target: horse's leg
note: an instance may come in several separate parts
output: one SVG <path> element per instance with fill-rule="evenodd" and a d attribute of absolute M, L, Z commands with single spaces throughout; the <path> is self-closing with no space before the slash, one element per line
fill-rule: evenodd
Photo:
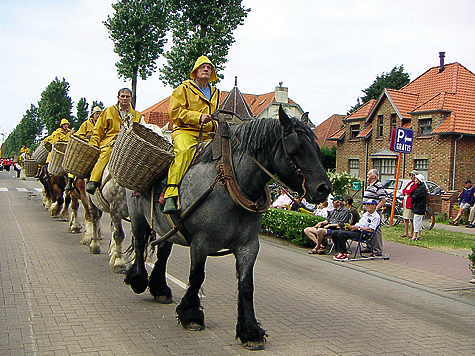
<path fill-rule="evenodd" d="M 85 244 L 85 241 L 89 241 L 87 243 L 89 245 L 92 239 L 93 226 L 91 214 L 89 201 L 87 195 L 85 191 L 85 183 L 84 179 L 77 179 L 76 183 L 76 187 L 80 194 L 80 199 L 82 203 L 84 210 L 84 223 L 85 227 L 82 238 L 81 243 Z"/>
<path fill-rule="evenodd" d="M 89 245 L 89 249 L 91 253 L 96 254 L 101 253 L 100 245 L 101 233 L 100 224 L 102 213 L 90 200 L 90 207 L 92 222 L 92 238 L 90 241 L 86 239 L 86 236 L 83 236 L 82 243 Z"/>
<path fill-rule="evenodd" d="M 126 276 L 124 280 L 125 284 L 129 285 L 136 294 L 140 294 L 144 292 L 148 285 L 148 274 L 145 265 L 145 250 L 147 243 L 146 235 L 150 230 L 148 223 L 143 215 L 138 214 L 133 217 L 131 215 L 131 225 L 134 245 L 135 255 L 134 264 L 125 272 Z"/>
<path fill-rule="evenodd" d="M 149 282 L 149 288 L 150 292 L 154 298 L 157 303 L 165 304 L 169 304 L 173 302 L 172 296 L 172 292 L 170 288 L 167 283 L 166 276 L 166 268 L 168 259 L 171 253 L 172 248 L 173 244 L 166 241 L 160 245 L 157 249 L 157 260 L 152 271 L 150 275 Z"/>
<path fill-rule="evenodd" d="M 122 256 L 122 243 L 125 237 L 125 234 L 122 227 L 122 219 L 114 213 L 116 211 L 111 211 L 110 215 L 113 232 L 109 249 L 109 254 L 110 258 L 109 263 L 110 267 L 113 268 L 115 273 L 124 273 L 126 269 L 126 265 L 125 261 Z"/>
<path fill-rule="evenodd" d="M 77 233 L 81 232 L 82 226 L 79 221 L 78 219 L 79 201 L 75 195 L 73 194 L 69 194 L 67 195 L 71 197 L 71 205 L 70 203 L 71 209 L 71 213 L 69 223 L 69 231 L 73 233 Z"/>
<path fill-rule="evenodd" d="M 64 221 L 68 221 L 69 222 L 70 217 L 69 208 L 71 204 L 72 200 L 71 196 L 68 193 L 64 199 L 63 195 L 63 191 L 61 191 L 61 197 L 63 197 L 63 202 L 62 209 L 60 215 L 60 219 Z"/>
<path fill-rule="evenodd" d="M 205 326 L 204 321 L 204 314 L 201 308 L 199 295 L 199 291 L 205 278 L 205 266 L 207 255 L 199 256 L 198 252 L 193 251 L 193 247 L 192 246 L 191 255 L 191 263 L 188 288 L 180 303 L 176 308 L 177 317 L 182 326 L 187 329 L 193 331 L 204 330 Z"/>
<path fill-rule="evenodd" d="M 243 346 L 250 350 L 263 350 L 265 347 L 265 339 L 266 333 L 259 325 L 255 317 L 253 296 L 254 292 L 253 271 L 254 265 L 259 249 L 259 242 L 256 238 L 250 245 L 241 247 L 235 252 L 237 276 L 238 280 L 238 315 L 236 329 L 236 338 L 239 338 Z"/>

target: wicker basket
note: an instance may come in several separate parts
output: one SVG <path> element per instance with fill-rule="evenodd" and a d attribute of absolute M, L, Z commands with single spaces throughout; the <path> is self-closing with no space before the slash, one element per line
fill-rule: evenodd
<path fill-rule="evenodd" d="M 36 175 L 38 168 L 38 163 L 33 159 L 27 159 L 22 162 L 26 177 L 33 177 Z"/>
<path fill-rule="evenodd" d="M 64 170 L 68 173 L 80 178 L 85 178 L 89 176 L 100 154 L 100 150 L 96 147 L 92 146 L 77 136 L 71 135 L 69 139 L 62 164 Z"/>
<path fill-rule="evenodd" d="M 64 176 L 66 173 L 62 166 L 64 155 L 67 146 L 67 142 L 56 142 L 53 147 L 49 161 L 48 168 L 48 172 L 53 175 L 58 176 Z"/>
<path fill-rule="evenodd" d="M 32 159 L 34 159 L 38 164 L 42 165 L 46 163 L 47 157 L 52 148 L 50 143 L 46 142 L 44 142 L 39 145 L 35 150 L 32 155 Z"/>
<path fill-rule="evenodd" d="M 113 148 L 109 163 L 109 169 L 112 176 L 117 180 L 118 184 L 126 188 L 140 192 L 147 190 L 158 177 L 167 169 L 174 158 L 173 147 L 167 140 L 144 126 L 136 122 L 126 122 L 122 127 Z"/>

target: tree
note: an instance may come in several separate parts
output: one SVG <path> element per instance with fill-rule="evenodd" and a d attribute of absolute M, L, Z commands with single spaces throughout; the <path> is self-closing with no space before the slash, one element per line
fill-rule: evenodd
<path fill-rule="evenodd" d="M 336 167 L 336 153 L 337 149 L 336 145 L 329 148 L 321 147 L 320 150 L 321 150 L 322 158 L 322 163 L 323 167 L 327 170 L 335 169 Z"/>
<path fill-rule="evenodd" d="M 365 94 L 363 97 L 357 99 L 357 104 L 348 111 L 348 115 L 372 99 L 377 99 L 381 93 L 385 88 L 396 89 L 400 89 L 404 86 L 410 82 L 410 75 L 404 72 L 403 64 L 398 67 L 396 66 L 388 73 L 383 72 L 381 75 L 377 75 L 376 79 L 371 86 L 361 91 Z"/>
<path fill-rule="evenodd" d="M 81 98 L 78 102 L 77 107 L 76 105 L 77 113 L 77 122 L 76 120 L 74 127 L 73 125 L 74 131 L 77 131 L 83 122 L 87 120 L 88 116 L 88 108 L 89 104 L 87 103 L 86 98 Z"/>
<path fill-rule="evenodd" d="M 172 30 L 173 46 L 164 56 L 167 60 L 167 64 L 161 70 L 160 79 L 166 84 L 176 87 L 184 80 L 188 78 L 190 73 L 197 58 L 202 55 L 206 55 L 215 65 L 217 73 L 223 69 L 230 46 L 235 42 L 233 32 L 238 26 L 243 24 L 244 19 L 250 10 L 241 6 L 241 0 L 171 0 L 170 26 Z M 224 78 L 219 73 L 218 78 Z"/>
<path fill-rule="evenodd" d="M 118 72 L 119 78 L 132 79 L 132 91 L 133 93 L 132 104 L 135 108 L 136 101 L 137 85 L 137 76 L 140 75 L 141 79 L 145 80 L 156 71 L 156 67 L 155 62 L 163 52 L 163 47 L 166 42 L 165 36 L 167 27 L 168 10 L 166 6 L 166 0 L 120 0 L 112 6 L 115 11 L 113 17 L 108 16 L 107 20 L 103 22 L 109 32 L 109 37 L 114 43 L 114 52 L 118 54 L 121 59 L 115 64 Z"/>
<path fill-rule="evenodd" d="M 35 105 L 31 104 L 30 108 L 23 117 L 19 123 L 5 141 L 4 151 L 6 156 L 11 157 L 19 154 L 20 148 L 24 145 L 32 149 L 37 138 L 40 134 L 43 127 L 40 119 L 38 115 L 38 109 Z"/>
<path fill-rule="evenodd" d="M 48 135 L 58 128 L 60 123 L 61 119 L 66 118 L 70 123 L 72 127 L 76 120 L 71 116 L 72 100 L 68 95 L 69 89 L 69 83 L 64 79 L 60 82 L 57 77 L 45 88 L 45 89 L 41 94 L 41 98 L 38 104 L 38 114 L 41 119 L 41 122 L 46 128 Z"/>
<path fill-rule="evenodd" d="M 104 109 L 105 108 L 103 103 L 101 102 L 103 101 L 93 101 L 91 106 L 91 110 L 92 109 L 97 106 L 98 106 L 102 109 Z"/>

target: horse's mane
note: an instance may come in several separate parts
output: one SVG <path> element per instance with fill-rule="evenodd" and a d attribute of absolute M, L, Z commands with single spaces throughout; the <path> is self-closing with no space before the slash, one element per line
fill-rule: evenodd
<path fill-rule="evenodd" d="M 231 133 L 231 148 L 234 153 L 239 154 L 247 152 L 254 157 L 260 152 L 269 152 L 274 149 L 276 142 L 282 137 L 282 127 L 278 119 L 266 118 L 260 119 L 253 119 L 240 124 L 230 124 Z M 208 163 L 212 161 L 212 145 L 208 144 L 200 153 L 195 161 L 195 164 L 199 162 Z M 314 134 L 308 126 L 296 118 L 291 118 L 293 126 L 305 130 L 310 137 L 314 137 Z"/>

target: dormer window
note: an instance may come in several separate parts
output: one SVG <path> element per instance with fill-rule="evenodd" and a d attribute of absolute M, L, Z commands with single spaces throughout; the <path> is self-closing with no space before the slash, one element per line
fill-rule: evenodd
<path fill-rule="evenodd" d="M 352 124 L 354 125 L 350 125 L 350 139 L 356 139 L 360 132 L 360 125 L 358 124 Z"/>
<path fill-rule="evenodd" d="M 421 136 L 426 136 L 431 134 L 432 130 L 432 118 L 426 118 L 424 119 L 420 119 L 419 122 L 419 132 Z"/>

